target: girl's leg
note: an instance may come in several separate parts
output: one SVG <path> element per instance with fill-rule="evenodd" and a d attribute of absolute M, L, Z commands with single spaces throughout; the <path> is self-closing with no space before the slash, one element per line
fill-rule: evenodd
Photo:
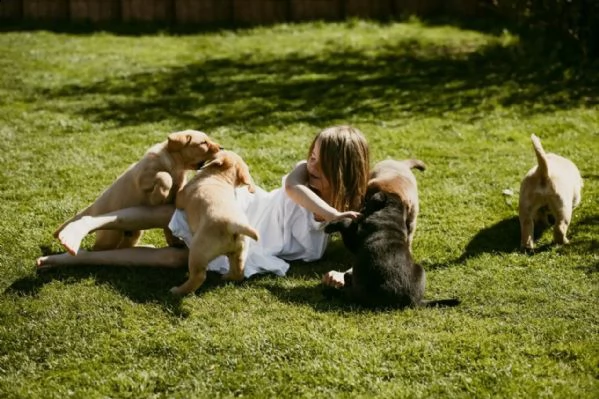
<path fill-rule="evenodd" d="M 70 254 L 74 255 L 78 252 L 81 242 L 86 235 L 95 230 L 125 230 L 130 231 L 151 229 L 152 228 L 167 228 L 170 220 L 175 209 L 173 205 L 161 205 L 157 206 L 143 206 L 120 209 L 116 211 L 96 216 L 85 216 L 70 223 L 63 228 L 58 235 L 58 239 Z"/>
<path fill-rule="evenodd" d="M 79 265 L 141 267 L 158 267 L 175 268 L 186 267 L 188 262 L 188 255 L 189 251 L 185 248 L 174 248 L 170 247 L 160 248 L 135 247 L 130 248 L 100 251 L 80 251 L 75 256 L 67 253 L 52 255 L 41 257 L 36 260 L 36 265 L 38 269 L 47 269 L 55 267 Z"/>

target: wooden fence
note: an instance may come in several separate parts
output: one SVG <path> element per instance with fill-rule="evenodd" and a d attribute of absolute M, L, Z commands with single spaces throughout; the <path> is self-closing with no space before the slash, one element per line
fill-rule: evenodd
<path fill-rule="evenodd" d="M 351 17 L 357 17 L 383 20 L 407 14 L 425 15 L 440 14 L 464 17 L 476 15 L 480 9 L 479 0 L 0 0 L 0 19 L 18 21 L 93 23 L 127 23 L 132 22 L 186 24 L 267 24 L 271 23 L 313 20 L 339 20 Z"/>

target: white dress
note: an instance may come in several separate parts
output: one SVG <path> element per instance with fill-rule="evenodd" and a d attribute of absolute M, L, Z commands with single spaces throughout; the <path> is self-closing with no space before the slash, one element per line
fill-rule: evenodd
<path fill-rule="evenodd" d="M 260 238 L 257 242 L 247 238 L 249 246 L 245 266 L 244 274 L 246 278 L 258 273 L 273 273 L 280 276 L 284 276 L 290 266 L 286 261 L 300 260 L 309 262 L 320 259 L 324 254 L 328 241 L 328 235 L 324 231 L 324 223 L 315 221 L 312 213 L 294 202 L 286 193 L 284 187 L 285 176 L 283 186 L 270 192 L 265 191 L 257 186 L 254 194 L 249 193 L 246 186 L 235 189 L 237 201 L 248 217 L 250 224 L 259 232 Z M 169 224 L 170 229 L 174 235 L 182 239 L 189 248 L 191 243 L 192 235 L 188 225 L 186 215 L 183 210 L 176 210 Z M 208 270 L 225 274 L 229 268 L 228 259 L 224 256 L 220 256 L 209 263 Z"/>

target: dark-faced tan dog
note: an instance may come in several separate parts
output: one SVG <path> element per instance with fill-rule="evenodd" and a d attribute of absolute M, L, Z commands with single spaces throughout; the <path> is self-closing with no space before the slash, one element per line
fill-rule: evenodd
<path fill-rule="evenodd" d="M 64 223 L 54 232 L 54 236 L 60 239 L 60 233 L 67 224 L 84 216 L 94 216 L 133 206 L 154 205 L 173 203 L 177 192 L 182 188 L 186 180 L 186 170 L 196 170 L 200 164 L 212 158 L 220 150 L 220 146 L 209 138 L 207 134 L 193 130 L 170 133 L 167 140 L 152 147 L 147 151 L 141 160 L 131 166 L 108 187 L 92 204 Z M 141 235 L 141 231 L 98 230 L 96 234 L 93 250 L 103 250 L 132 247 L 137 243 Z M 164 229 L 167 240 L 170 245 L 174 240 L 169 229 Z"/>
<path fill-rule="evenodd" d="M 355 259 L 352 269 L 345 272 L 343 288 L 337 289 L 327 287 L 327 294 L 341 294 L 350 301 L 363 305 L 375 307 L 440 306 L 456 306 L 461 302 L 457 299 L 450 299 L 429 301 L 424 299 L 426 280 L 425 270 L 413 260 L 410 247 L 414 232 L 416 215 L 418 211 L 415 179 L 410 170 L 413 166 L 424 170 L 424 164 L 416 159 L 404 161 L 384 161 L 376 165 L 366 191 L 364 207 L 361 211 L 361 217 L 354 219 L 346 218 L 331 222 L 324 228 L 327 233 L 337 231 L 341 233 L 345 246 L 355 254 Z"/>
<path fill-rule="evenodd" d="M 227 255 L 229 262 L 229 272 L 222 277 L 228 280 L 242 280 L 248 244 L 245 236 L 258 240 L 259 236 L 257 231 L 249 225 L 247 217 L 237 202 L 235 196 L 235 188 L 246 184 L 250 193 L 255 191 L 248 167 L 241 157 L 233 152 L 223 150 L 216 155 L 214 159 L 201 168 L 178 195 L 176 201 L 177 208 L 185 211 L 192 235 L 188 263 L 189 273 L 188 280 L 180 286 L 171 288 L 172 294 L 183 295 L 193 292 L 201 286 L 206 278 L 208 263 L 220 255 Z"/>
<path fill-rule="evenodd" d="M 382 191 L 397 194 L 402 201 L 404 205 L 406 213 L 406 221 L 408 233 L 408 245 L 411 250 L 416 227 L 417 217 L 419 210 L 417 183 L 416 179 L 411 169 L 415 168 L 423 172 L 427 168 L 422 161 L 415 159 L 407 160 L 384 160 L 377 163 L 372 169 L 368 186 L 368 190 L 373 191 Z"/>
<path fill-rule="evenodd" d="M 573 162 L 565 158 L 555 154 L 545 152 L 538 137 L 533 134 L 531 138 L 538 165 L 531 168 L 524 178 L 521 184 L 519 199 L 519 215 L 521 230 L 521 248 L 525 250 L 534 250 L 534 223 L 547 223 L 549 214 L 555 221 L 553 233 L 555 244 L 565 244 L 569 242 L 566 236 L 568 227 L 571 221 L 572 211 L 580 202 L 583 183 L 579 170 Z"/>

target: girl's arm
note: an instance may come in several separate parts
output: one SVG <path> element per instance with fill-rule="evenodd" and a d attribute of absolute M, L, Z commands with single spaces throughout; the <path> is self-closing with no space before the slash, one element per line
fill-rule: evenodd
<path fill-rule="evenodd" d="M 355 218 L 360 214 L 357 212 L 350 211 L 346 212 L 340 212 L 329 205 L 313 191 L 307 185 L 308 179 L 307 162 L 301 160 L 285 179 L 285 189 L 287 194 L 294 202 L 328 222 L 334 219 L 345 217 Z"/>

